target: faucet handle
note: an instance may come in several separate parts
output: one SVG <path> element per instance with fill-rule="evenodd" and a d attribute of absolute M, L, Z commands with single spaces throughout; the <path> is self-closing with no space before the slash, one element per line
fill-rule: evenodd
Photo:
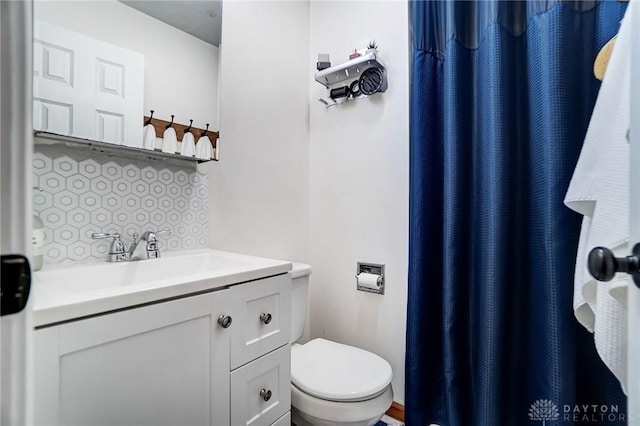
<path fill-rule="evenodd" d="M 104 239 L 109 238 L 118 239 L 120 238 L 120 234 L 118 233 L 92 233 L 91 238 L 96 239 Z"/>
<path fill-rule="evenodd" d="M 147 240 L 147 245 L 146 249 L 147 253 L 147 258 L 151 259 L 152 258 L 156 258 L 160 257 L 160 252 L 158 248 L 157 238 L 156 237 L 160 235 L 171 235 L 172 231 L 169 228 L 156 231 L 150 231 Z"/>
<path fill-rule="evenodd" d="M 94 239 L 103 239 L 110 238 L 113 240 L 110 246 L 108 255 L 107 256 L 107 262 L 119 262 L 127 260 L 126 252 L 124 244 L 120 238 L 120 233 L 94 233 L 90 236 Z"/>

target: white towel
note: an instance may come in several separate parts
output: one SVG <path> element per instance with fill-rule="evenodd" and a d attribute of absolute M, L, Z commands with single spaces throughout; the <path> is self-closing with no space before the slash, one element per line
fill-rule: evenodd
<path fill-rule="evenodd" d="M 156 141 L 156 137 L 155 128 L 152 124 L 148 124 L 144 126 L 143 133 L 143 148 L 151 150 L 155 148 Z"/>
<path fill-rule="evenodd" d="M 168 127 L 170 128 L 165 129 L 163 137 L 162 148 L 162 152 L 170 153 L 174 153 L 179 152 L 177 145 L 177 136 L 175 131 L 172 127 Z"/>
<path fill-rule="evenodd" d="M 183 137 L 181 144 L 181 149 L 180 151 L 181 155 L 190 157 L 195 156 L 196 151 L 195 148 L 195 140 L 193 134 L 190 132 L 186 132 Z"/>
<path fill-rule="evenodd" d="M 630 86 L 631 18 L 624 18 L 599 93 L 580 156 L 564 201 L 568 207 L 584 215 L 576 260 L 574 298 L 574 314 L 581 324 L 594 334 L 595 346 L 602 360 L 618 379 L 625 391 L 627 380 L 627 310 L 626 293 L 629 277 L 624 274 L 617 274 L 612 281 L 606 283 L 597 281 L 590 276 L 586 262 L 589 251 L 596 246 L 609 247 L 618 258 L 629 255 L 629 145 L 627 140 L 630 118 Z M 635 2 L 630 2 L 625 16 L 630 17 Z"/>
<path fill-rule="evenodd" d="M 196 148 L 196 157 L 200 159 L 204 159 L 208 160 L 212 159 L 213 155 L 213 147 L 209 137 L 205 135 L 200 138 L 197 143 Z"/>

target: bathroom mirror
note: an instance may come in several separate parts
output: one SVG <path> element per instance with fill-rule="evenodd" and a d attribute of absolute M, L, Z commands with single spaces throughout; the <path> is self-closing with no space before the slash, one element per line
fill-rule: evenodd
<path fill-rule="evenodd" d="M 34 2 L 34 127 L 36 131 L 136 147 L 142 147 L 144 117 L 154 110 L 153 119 L 170 122 L 172 114 L 176 125 L 188 125 L 192 119 L 195 132 L 209 124 L 209 130 L 218 131 L 219 50 L 221 42 L 222 1 L 140 0 L 64 1 L 40 0 Z"/>

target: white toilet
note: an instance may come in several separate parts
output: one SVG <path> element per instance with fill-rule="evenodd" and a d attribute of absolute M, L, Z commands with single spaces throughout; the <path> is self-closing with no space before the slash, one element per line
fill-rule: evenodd
<path fill-rule="evenodd" d="M 325 426 L 370 426 L 375 424 L 392 404 L 393 392 L 391 387 L 392 369 L 388 362 L 377 355 L 361 349 L 323 339 L 314 339 L 305 344 L 295 343 L 303 334 L 308 304 L 310 265 L 294 263 L 290 273 L 292 278 L 291 390 L 292 418 L 294 424 L 298 426 L 320 425 Z"/>

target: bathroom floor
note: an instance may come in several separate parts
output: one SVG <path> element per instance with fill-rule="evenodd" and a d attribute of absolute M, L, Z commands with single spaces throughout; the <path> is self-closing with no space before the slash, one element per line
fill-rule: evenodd
<path fill-rule="evenodd" d="M 374 426 L 404 426 L 404 423 L 401 422 L 386 415 L 384 415 L 381 420 L 377 422 Z"/>

